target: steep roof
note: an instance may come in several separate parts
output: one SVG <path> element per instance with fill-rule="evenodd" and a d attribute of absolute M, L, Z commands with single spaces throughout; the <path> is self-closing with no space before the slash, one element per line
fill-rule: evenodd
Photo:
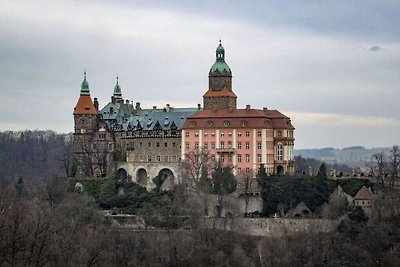
<path fill-rule="evenodd" d="M 91 97 L 88 95 L 81 95 L 79 98 L 77 103 L 74 109 L 73 115 L 96 115 L 97 113 L 97 111 L 93 104 Z"/>
<path fill-rule="evenodd" d="M 374 196 L 370 187 L 368 188 L 364 186 L 357 192 L 357 193 L 354 198 L 354 200 L 369 200 L 373 198 Z"/>

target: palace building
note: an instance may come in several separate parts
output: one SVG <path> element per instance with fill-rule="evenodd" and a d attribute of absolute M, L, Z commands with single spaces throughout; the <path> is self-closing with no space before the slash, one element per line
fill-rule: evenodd
<path fill-rule="evenodd" d="M 80 96 L 73 112 L 75 124 L 74 141 L 75 176 L 103 176 L 116 172 L 119 178 L 131 180 L 148 188 L 154 187 L 153 178 L 157 176 L 164 177 L 163 189 L 169 189 L 180 180 L 181 166 L 188 153 L 205 151 L 215 161 L 232 166 L 235 174 L 254 174 L 263 163 L 269 174 L 294 174 L 293 158 L 294 136 L 294 128 L 289 117 L 276 110 L 264 109 L 254 109 L 249 105 L 241 109 L 237 107 L 237 97 L 232 88 L 232 72 L 225 60 L 225 51 L 220 41 L 216 51 L 216 59 L 209 72 L 209 87 L 203 96 L 203 109 L 200 105 L 192 108 L 177 108 L 167 104 L 163 108 L 142 109 L 137 101 L 134 107 L 132 102 L 122 98 L 122 91 L 118 78 L 109 103 L 100 110 L 97 98 L 91 99 L 86 72 L 81 87 Z"/>

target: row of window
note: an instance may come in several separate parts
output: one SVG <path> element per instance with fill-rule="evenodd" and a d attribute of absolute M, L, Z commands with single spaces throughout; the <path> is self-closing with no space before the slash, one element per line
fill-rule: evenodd
<path fill-rule="evenodd" d="M 227 148 L 229 149 L 233 148 L 232 141 L 228 141 L 226 144 L 228 145 L 226 147 L 225 145 L 225 141 L 221 141 L 220 144 L 219 148 L 223 149 Z M 211 142 L 210 144 L 211 146 L 209 148 L 209 144 L 208 142 L 204 142 L 203 144 L 203 148 L 206 149 L 210 149 L 208 148 L 214 149 L 216 148 L 216 144 L 215 142 Z M 273 142 L 267 142 L 266 145 L 266 149 L 269 150 L 273 150 Z M 250 142 L 246 142 L 244 143 L 246 151 L 247 150 L 250 149 Z M 242 149 L 242 142 L 237 142 L 237 149 L 240 150 Z M 257 149 L 261 150 L 262 148 L 262 142 L 257 142 Z M 190 150 L 190 144 L 191 143 L 187 142 L 185 144 L 185 149 Z M 200 143 L 196 142 L 194 144 L 194 149 L 199 149 L 199 144 Z"/>
<path fill-rule="evenodd" d="M 209 136 L 209 132 L 208 131 L 204 131 L 203 135 L 205 139 L 206 138 Z M 250 137 L 250 132 L 248 131 L 246 131 L 243 136 Z M 220 131 L 220 137 L 225 137 L 225 133 L 224 131 Z M 185 133 L 185 137 L 188 138 L 190 137 L 190 133 L 186 131 Z M 242 132 L 240 131 L 237 132 L 237 137 L 242 137 Z M 262 131 L 257 131 L 257 136 L 260 137 L 262 136 Z M 267 137 L 272 137 L 272 132 L 268 131 L 267 132 Z M 233 134 L 230 130 L 228 133 L 227 131 L 227 136 L 232 137 Z M 210 132 L 211 137 L 215 137 L 216 133 L 213 131 L 214 132 Z M 195 132 L 194 135 L 194 137 L 199 137 L 199 132 Z"/>
<path fill-rule="evenodd" d="M 148 155 L 147 158 L 143 157 L 145 156 L 140 155 L 139 157 L 139 161 L 143 162 L 146 159 L 146 161 L 149 162 L 162 162 L 160 161 L 167 162 L 176 162 L 179 160 L 177 156 L 175 155 L 170 156 L 168 155 L 162 155 L 164 156 L 158 155 L 154 156 Z"/>
<path fill-rule="evenodd" d="M 92 146 L 94 150 L 107 150 L 112 151 L 113 149 L 113 144 L 111 143 L 93 143 Z"/>
<path fill-rule="evenodd" d="M 147 142 L 147 144 L 142 142 L 138 142 L 137 144 L 139 148 L 141 148 L 145 145 L 147 145 L 147 147 L 153 147 L 151 146 L 160 147 L 176 147 L 176 142 L 169 143 L 167 142 Z M 134 148 L 134 143 L 133 145 L 132 143 L 133 147 L 130 148 Z"/>

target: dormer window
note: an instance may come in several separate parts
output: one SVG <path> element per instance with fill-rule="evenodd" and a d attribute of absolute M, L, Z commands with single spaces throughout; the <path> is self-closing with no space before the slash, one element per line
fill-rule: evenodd
<path fill-rule="evenodd" d="M 211 127 L 213 126 L 213 121 L 209 120 L 207 123 L 208 126 Z"/>
<path fill-rule="evenodd" d="M 240 122 L 241 127 L 246 127 L 247 125 L 247 121 L 243 120 Z"/>
<path fill-rule="evenodd" d="M 230 126 L 230 122 L 228 121 L 224 121 L 224 127 L 229 127 Z"/>
<path fill-rule="evenodd" d="M 191 121 L 189 125 L 191 126 L 189 127 L 195 127 L 196 126 L 196 122 L 192 121 Z"/>

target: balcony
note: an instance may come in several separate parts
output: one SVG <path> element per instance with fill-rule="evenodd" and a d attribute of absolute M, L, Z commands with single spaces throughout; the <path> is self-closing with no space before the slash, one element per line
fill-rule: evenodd
<path fill-rule="evenodd" d="M 235 153 L 235 148 L 216 148 L 216 152 L 219 153 Z"/>

